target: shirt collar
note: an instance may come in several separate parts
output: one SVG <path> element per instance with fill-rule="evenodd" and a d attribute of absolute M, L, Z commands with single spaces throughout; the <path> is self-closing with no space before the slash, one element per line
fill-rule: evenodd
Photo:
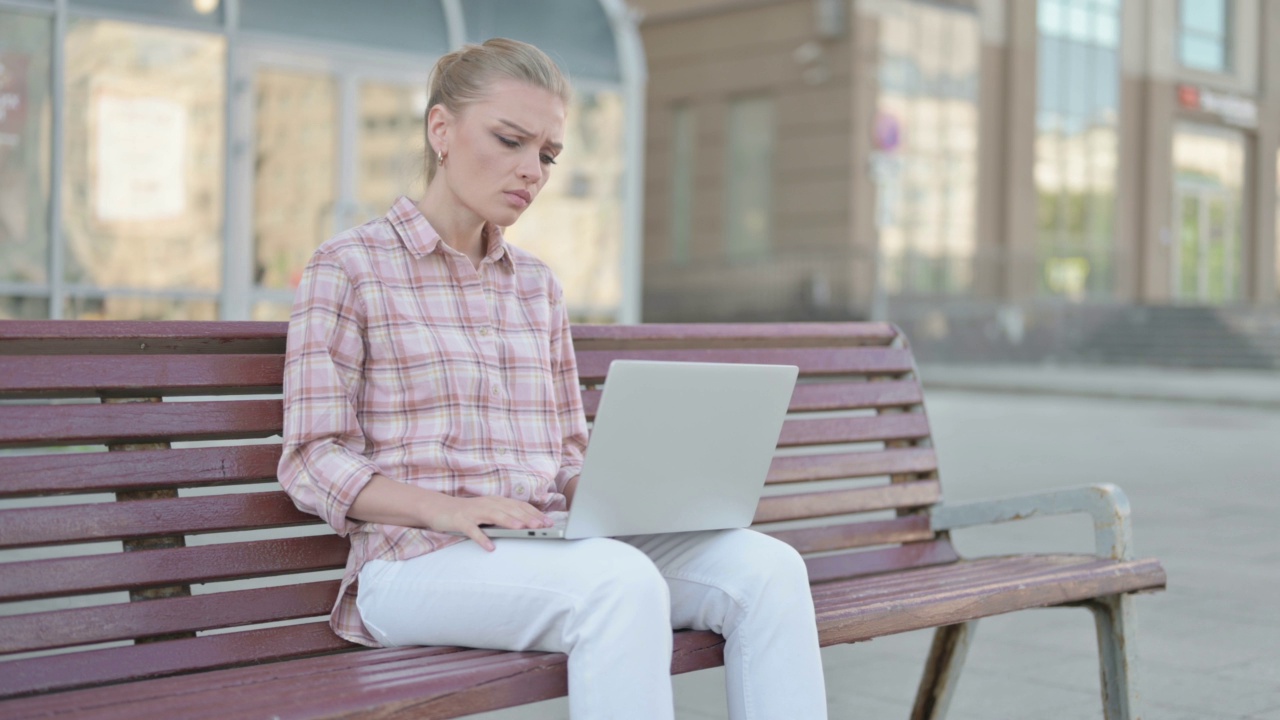
<path fill-rule="evenodd" d="M 401 196 L 393 204 L 386 217 L 411 253 L 418 257 L 423 257 L 437 251 L 448 253 L 458 253 L 442 241 L 440 236 L 421 213 L 416 204 L 406 196 Z M 493 225 L 489 225 L 489 248 L 485 259 L 504 266 L 513 273 L 515 266 L 501 229 Z"/>

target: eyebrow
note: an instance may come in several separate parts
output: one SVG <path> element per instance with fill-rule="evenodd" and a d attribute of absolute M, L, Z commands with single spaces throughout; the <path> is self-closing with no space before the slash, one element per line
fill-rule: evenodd
<path fill-rule="evenodd" d="M 503 119 L 499 119 L 499 122 L 528 137 L 534 137 L 535 134 L 527 130 L 513 122 Z M 563 146 L 561 143 L 553 142 L 548 142 L 548 145 L 558 153 L 563 150 Z"/>

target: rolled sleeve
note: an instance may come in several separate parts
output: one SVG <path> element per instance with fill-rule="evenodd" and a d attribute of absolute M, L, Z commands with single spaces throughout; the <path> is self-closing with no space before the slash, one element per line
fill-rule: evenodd
<path fill-rule="evenodd" d="M 297 291 L 289 325 L 283 383 L 284 423 L 282 457 L 277 471 L 281 485 L 299 509 L 318 516 L 344 537 L 358 528 L 360 522 L 348 519 L 347 513 L 358 495 L 379 468 L 363 454 L 366 443 L 357 412 L 363 379 L 365 313 L 354 287 L 338 258 L 323 252 L 315 254 L 305 269 Z"/>
<path fill-rule="evenodd" d="M 560 287 L 555 287 L 553 297 L 555 317 L 551 333 L 551 353 L 553 380 L 555 388 L 557 420 L 562 433 L 560 465 L 554 481 L 558 492 L 563 492 L 569 481 L 580 474 L 588 436 L 569 318 Z"/>

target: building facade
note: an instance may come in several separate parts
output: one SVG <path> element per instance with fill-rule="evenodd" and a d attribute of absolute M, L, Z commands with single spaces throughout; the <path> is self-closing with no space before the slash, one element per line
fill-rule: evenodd
<path fill-rule="evenodd" d="M 1242 0 L 644 0 L 641 30 L 650 66 L 643 315 L 647 321 L 887 318 L 907 326 L 916 340 L 954 358 L 1061 354 L 1132 308 L 1207 308 L 1260 325 L 1280 315 L 1277 155 L 1280 150 L 1280 45 L 1263 39 L 1280 37 L 1280 3 Z"/>
<path fill-rule="evenodd" d="M 575 87 L 563 158 L 538 202 L 507 237 L 547 260 L 562 279 L 575 317 L 606 320 L 635 317 L 621 257 L 639 243 L 639 162 L 627 163 L 628 152 L 640 157 L 643 57 L 629 63 L 625 45 L 636 28 L 622 0 L 556 0 L 534 4 L 479 0 L 0 0 L 0 318 L 203 319 L 286 319 L 300 271 L 316 246 L 337 232 L 383 214 L 397 195 L 420 193 L 424 163 L 423 119 L 430 67 L 449 48 L 499 35 L 529 41 L 548 51 L 571 75 Z"/>

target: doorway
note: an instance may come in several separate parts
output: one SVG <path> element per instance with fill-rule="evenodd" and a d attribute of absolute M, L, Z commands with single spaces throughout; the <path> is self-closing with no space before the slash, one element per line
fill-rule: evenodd
<path fill-rule="evenodd" d="M 1174 163 L 1174 239 L 1171 257 L 1172 300 L 1178 304 L 1220 305 L 1243 301 L 1242 263 L 1244 242 L 1241 221 L 1244 172 L 1244 136 L 1240 132 L 1217 127 L 1179 122 L 1175 129 L 1173 153 Z"/>

